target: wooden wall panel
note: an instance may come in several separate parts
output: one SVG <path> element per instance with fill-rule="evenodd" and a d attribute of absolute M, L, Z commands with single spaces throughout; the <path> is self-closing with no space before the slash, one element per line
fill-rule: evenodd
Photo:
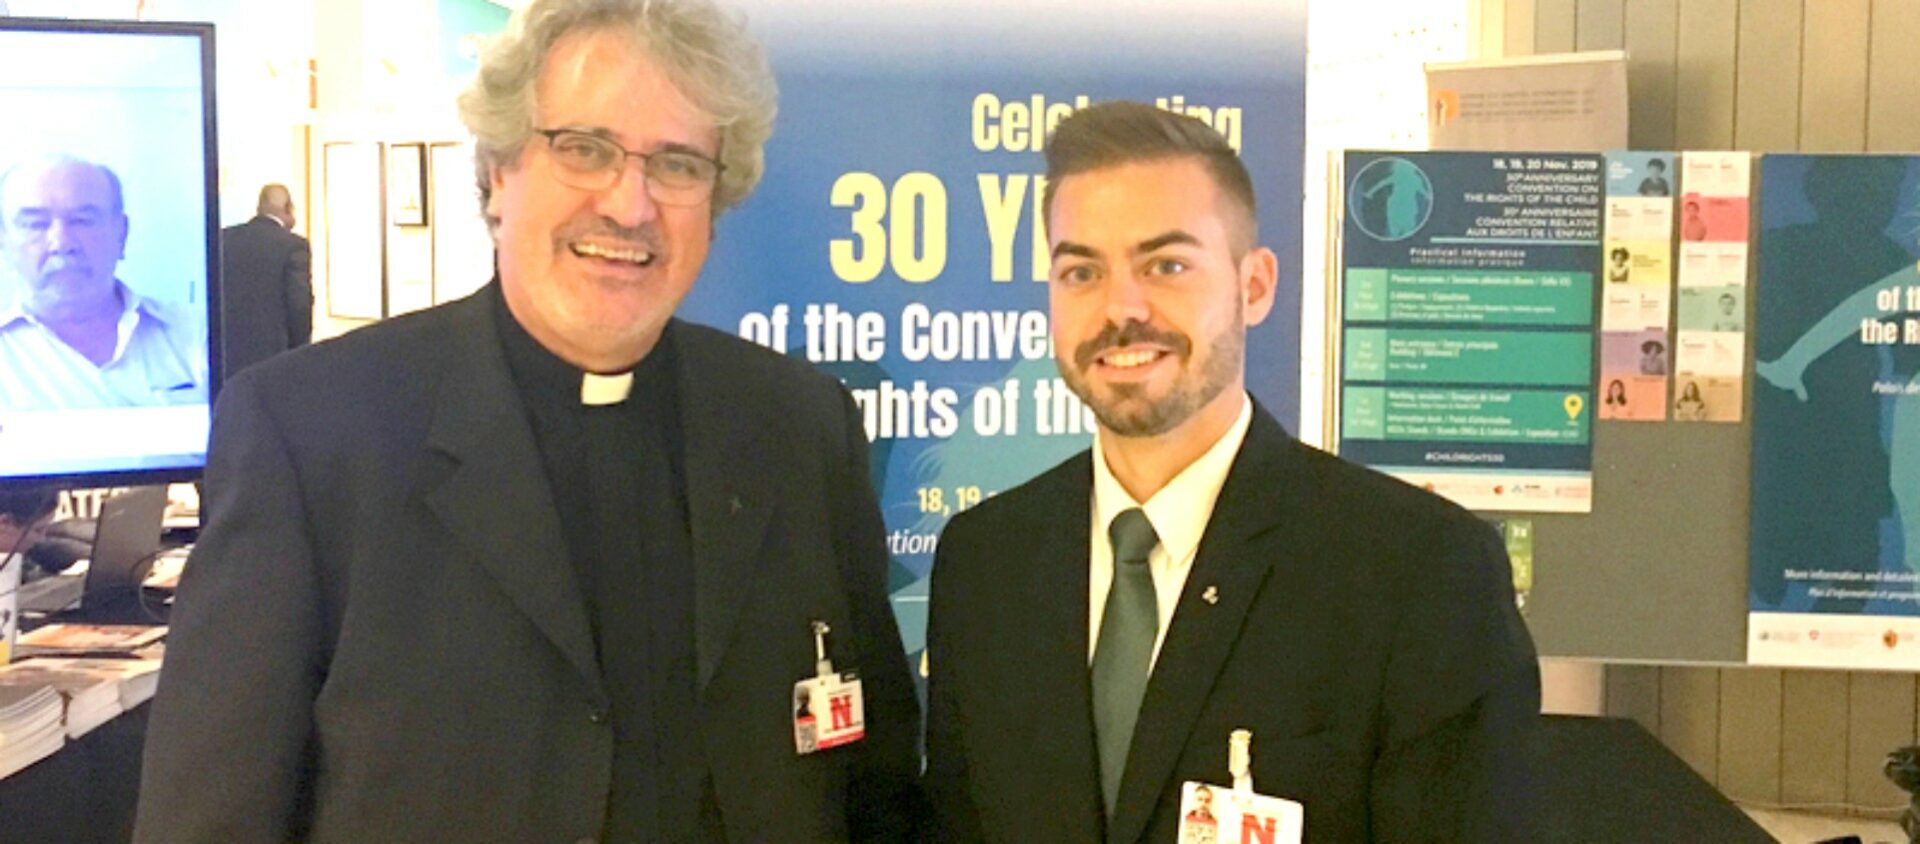
<path fill-rule="evenodd" d="M 1914 67 L 1915 46 L 1920 44 L 1920 0 L 1874 0 L 1871 8 L 1870 27 L 1867 116 L 1867 150 L 1920 152 L 1920 75 Z"/>
<path fill-rule="evenodd" d="M 1576 48 L 1577 14 L 1577 0 L 1535 0 L 1535 33 L 1534 54 L 1547 54 L 1573 52 Z"/>
<path fill-rule="evenodd" d="M 1660 669 L 1660 737 L 1664 744 L 1709 782 L 1717 783 L 1720 775 L 1718 768 L 1720 669 L 1704 667 L 1670 667 Z"/>
<path fill-rule="evenodd" d="M 1796 150 L 1799 134 L 1803 0 L 1746 0 L 1741 3 L 1737 29 L 1734 128 L 1734 148 L 1763 152 Z"/>
<path fill-rule="evenodd" d="M 1675 148 L 1676 90 L 1676 65 L 1679 0 L 1634 0 L 1625 7 L 1624 46 L 1628 53 L 1630 120 L 1630 144 L 1634 149 L 1654 150 Z"/>
<path fill-rule="evenodd" d="M 1904 805 L 1907 795 L 1886 779 L 1882 771 L 1886 754 L 1893 749 L 1912 744 L 1915 737 L 1915 678 L 1909 674 L 1861 672 L 1850 675 L 1848 728 L 1847 801 L 1852 806 L 1883 809 Z"/>
<path fill-rule="evenodd" d="M 1626 0 L 1578 0 L 1576 12 L 1575 35 L 1575 48 L 1580 51 L 1610 50 L 1623 48 L 1624 42 L 1624 24 Z"/>
<path fill-rule="evenodd" d="M 1807 152 L 1859 152 L 1865 149 L 1867 116 L 1870 0 L 1820 0 L 1805 4 L 1800 111 L 1800 150 Z"/>
<path fill-rule="evenodd" d="M 1848 676 L 1842 672 L 1814 671 L 1789 671 L 1783 675 L 1781 746 L 1781 798 L 1784 803 L 1839 805 L 1846 800 L 1847 762 Z"/>
<path fill-rule="evenodd" d="M 1503 16 L 1503 27 L 1505 31 L 1504 55 L 1510 57 L 1532 55 L 1535 51 L 1536 7 L 1535 0 L 1504 0 Z M 1492 4 L 1501 4 L 1503 0 L 1485 0 Z"/>
<path fill-rule="evenodd" d="M 1639 723 L 1655 736 L 1661 735 L 1660 722 L 1660 669 L 1649 666 L 1627 665 L 1608 665 L 1605 671 L 1605 715 L 1630 718 Z"/>
<path fill-rule="evenodd" d="M 1730 799 L 1767 804 L 1779 804 L 1780 798 L 1782 671 L 1776 669 L 1732 668 L 1721 671 L 1719 733 L 1719 787 Z"/>
<path fill-rule="evenodd" d="M 1675 147 L 1681 149 L 1722 150 L 1733 148 L 1737 73 L 1736 46 L 1741 9 L 1736 0 L 1689 0 L 1678 5 L 1675 77 Z"/>

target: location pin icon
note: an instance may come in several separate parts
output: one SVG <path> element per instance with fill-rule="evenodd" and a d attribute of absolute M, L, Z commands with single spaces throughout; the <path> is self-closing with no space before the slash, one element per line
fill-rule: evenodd
<path fill-rule="evenodd" d="M 1584 406 L 1584 402 L 1580 395 L 1570 393 L 1562 403 L 1569 417 L 1570 421 L 1577 419 Z"/>

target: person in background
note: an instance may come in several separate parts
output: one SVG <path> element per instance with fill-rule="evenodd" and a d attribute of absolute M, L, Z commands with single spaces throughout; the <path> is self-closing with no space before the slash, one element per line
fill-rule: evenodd
<path fill-rule="evenodd" d="M 229 379 L 241 371 L 272 356 L 311 342 L 314 300 L 311 283 L 311 249 L 307 239 L 294 233 L 295 207 L 289 190 L 282 184 L 268 184 L 259 193 L 256 216 L 245 223 L 223 229 L 221 234 L 222 268 L 220 309 L 222 314 L 223 379 Z"/>

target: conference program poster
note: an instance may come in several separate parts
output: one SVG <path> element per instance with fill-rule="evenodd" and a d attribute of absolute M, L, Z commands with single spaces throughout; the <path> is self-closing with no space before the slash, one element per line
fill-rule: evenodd
<path fill-rule="evenodd" d="M 1755 287 L 1750 603 L 1749 661 L 1784 666 L 1911 670 L 1920 666 L 1920 444 L 1920 230 L 1920 157 L 1769 155 L 1760 159 L 1758 266 Z"/>
<path fill-rule="evenodd" d="M 1596 270 L 1601 267 L 1602 157 L 1595 155 L 1536 153 L 1346 153 L 1345 216 L 1342 239 L 1343 313 L 1340 453 L 1481 511 L 1590 512 Z"/>
<path fill-rule="evenodd" d="M 1301 169 L 1304 119 L 1305 3 L 1202 0 L 1181 6 L 1099 5 L 1057 0 L 889 3 L 872 0 L 734 2 L 766 44 L 781 91 L 780 114 L 767 154 L 766 178 L 752 198 L 718 220 L 712 258 L 681 314 L 808 360 L 845 381 L 868 418 L 874 485 L 885 515 L 896 612 L 910 653 L 924 648 L 926 582 L 940 530 L 953 514 L 1029 478 L 1090 445 L 1091 417 L 1058 379 L 1047 321 L 1048 250 L 1039 209 L 1047 128 L 1076 108 L 1117 97 L 1148 101 L 1207 120 L 1235 144 L 1255 180 L 1262 240 L 1277 251 L 1283 276 L 1277 307 L 1248 339 L 1249 385 L 1254 397 L 1289 428 L 1297 424 Z"/>

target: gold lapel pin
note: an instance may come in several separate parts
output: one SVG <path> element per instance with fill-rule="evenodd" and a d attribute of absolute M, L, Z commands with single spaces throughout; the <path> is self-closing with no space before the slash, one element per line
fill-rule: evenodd
<path fill-rule="evenodd" d="M 1209 585 L 1204 591 L 1201 597 L 1203 601 L 1210 605 L 1214 605 L 1218 603 L 1219 597 L 1217 586 Z"/>

